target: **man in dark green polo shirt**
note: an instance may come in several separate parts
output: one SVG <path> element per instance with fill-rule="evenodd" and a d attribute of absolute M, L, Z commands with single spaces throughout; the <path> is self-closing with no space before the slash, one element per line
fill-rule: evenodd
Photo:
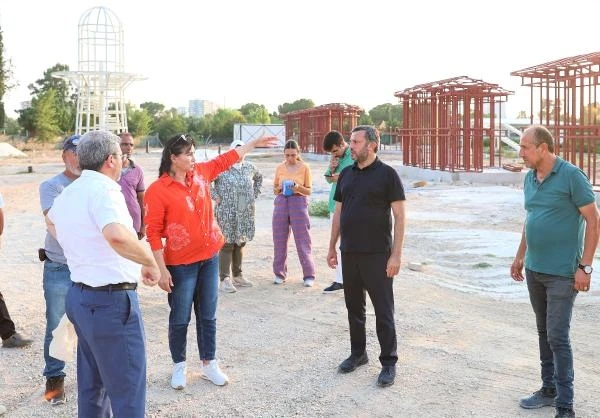
<path fill-rule="evenodd" d="M 336 130 L 332 130 L 326 134 L 323 140 L 323 149 L 331 154 L 330 163 L 324 174 L 326 181 L 331 184 L 328 205 L 330 222 L 333 222 L 333 214 L 335 207 L 334 195 L 336 190 L 337 182 L 340 173 L 344 168 L 353 164 L 354 162 L 351 155 L 351 151 L 342 134 Z M 333 293 L 339 290 L 343 290 L 343 276 L 341 263 L 338 263 L 335 272 L 335 278 L 333 283 L 328 287 L 324 289 L 324 293 Z M 338 251 L 338 257 L 341 257 Z"/>
<path fill-rule="evenodd" d="M 520 407 L 530 409 L 556 405 L 556 418 L 575 417 L 573 406 L 574 392 L 573 356 L 569 337 L 570 323 L 574 301 L 578 291 L 588 292 L 590 285 L 593 259 L 598 240 L 599 215 L 592 186 L 584 173 L 577 167 L 554 154 L 554 139 L 546 127 L 532 126 L 523 132 L 520 143 L 520 154 L 529 170 L 524 181 L 524 196 L 526 215 L 521 241 L 511 268 L 511 277 L 518 282 L 526 278 L 530 299 L 536 318 L 540 353 L 542 388 L 531 395 L 520 399 Z M 525 266 L 525 277 L 521 273 Z"/>

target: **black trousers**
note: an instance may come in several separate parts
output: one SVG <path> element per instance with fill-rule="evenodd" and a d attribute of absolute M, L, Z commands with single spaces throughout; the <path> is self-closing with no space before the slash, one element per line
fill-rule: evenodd
<path fill-rule="evenodd" d="M 357 355 L 364 353 L 366 349 L 366 293 L 367 291 L 375 309 L 376 323 L 376 330 L 381 350 L 379 358 L 382 365 L 394 365 L 397 361 L 397 344 L 394 315 L 393 279 L 387 277 L 386 270 L 389 253 L 341 253 L 344 282 L 344 293 L 348 316 L 351 346 L 351 353 Z"/>
<path fill-rule="evenodd" d="M 12 336 L 16 332 L 14 323 L 11 319 L 5 302 L 0 291 L 0 336 L 3 340 L 8 338 Z"/>

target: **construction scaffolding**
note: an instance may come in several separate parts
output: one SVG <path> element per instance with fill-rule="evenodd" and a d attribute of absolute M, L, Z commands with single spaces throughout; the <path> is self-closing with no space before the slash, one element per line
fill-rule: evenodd
<path fill-rule="evenodd" d="M 532 124 L 544 125 L 552 132 L 555 140 L 555 151 L 557 155 L 579 167 L 587 174 L 593 185 L 598 186 L 600 182 L 597 164 L 598 148 L 600 137 L 600 108 L 598 102 L 598 87 L 600 83 L 600 51 L 561 59 L 512 72 L 511 75 L 521 77 L 521 85 L 530 87 L 530 120 Z M 534 114 L 534 104 L 540 109 L 537 115 Z"/>
<path fill-rule="evenodd" d="M 286 136 L 286 140 L 293 139 L 297 141 L 300 147 L 301 151 L 321 154 L 325 153 L 322 147 L 322 141 L 325 134 L 331 130 L 337 130 L 343 134 L 346 138 L 349 138 L 352 128 L 356 126 L 359 116 L 363 111 L 360 107 L 352 105 L 340 103 L 333 103 L 310 108 L 289 112 L 280 116 L 284 120 Z"/>
<path fill-rule="evenodd" d="M 400 99 L 403 107 L 403 126 L 399 130 L 402 140 L 403 164 L 436 170 L 453 171 L 481 172 L 486 165 L 498 167 L 501 163 L 501 143 L 508 141 L 506 131 L 502 129 L 502 103 L 506 102 L 508 95 L 515 94 L 496 85 L 464 76 L 452 78 L 418 85 L 393 94 Z M 488 158 L 484 161 L 485 151 Z"/>

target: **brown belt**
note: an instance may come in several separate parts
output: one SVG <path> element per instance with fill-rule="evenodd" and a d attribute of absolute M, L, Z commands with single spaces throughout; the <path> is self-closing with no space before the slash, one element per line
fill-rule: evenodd
<path fill-rule="evenodd" d="M 137 283 L 130 283 L 126 282 L 122 283 L 112 284 L 96 287 L 90 286 L 86 284 L 78 282 L 75 282 L 73 285 L 82 289 L 94 291 L 114 291 L 133 290 L 137 290 Z"/>

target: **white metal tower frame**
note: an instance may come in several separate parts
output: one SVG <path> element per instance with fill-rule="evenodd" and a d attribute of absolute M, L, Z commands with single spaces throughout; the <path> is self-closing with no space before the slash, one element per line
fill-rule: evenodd
<path fill-rule="evenodd" d="M 133 81 L 146 79 L 140 75 L 124 73 L 124 53 L 123 26 L 117 16 L 109 9 L 105 7 L 94 7 L 84 12 L 79 20 L 78 29 L 78 70 L 55 72 L 53 76 L 67 80 L 75 87 L 78 97 L 75 133 L 80 134 L 93 130 L 108 130 L 118 134 L 127 131 L 127 120 L 124 91 Z"/>

